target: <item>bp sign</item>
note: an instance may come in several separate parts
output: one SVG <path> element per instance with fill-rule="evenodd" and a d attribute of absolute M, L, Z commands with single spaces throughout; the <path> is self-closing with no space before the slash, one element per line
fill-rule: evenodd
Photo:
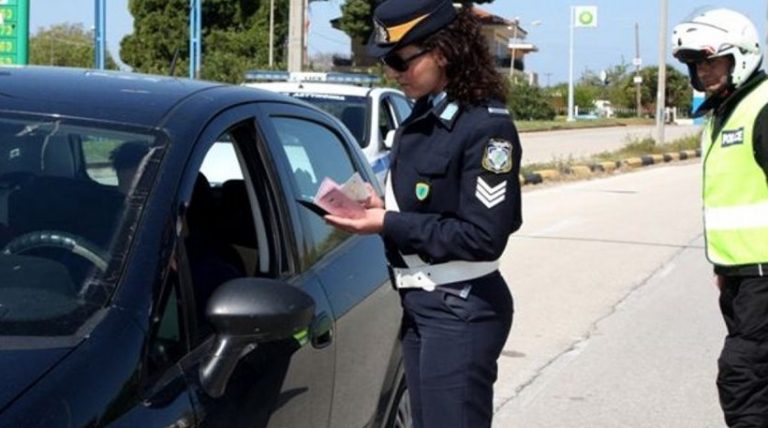
<path fill-rule="evenodd" d="M 578 18 L 581 25 L 587 26 L 591 25 L 594 21 L 594 15 L 589 11 L 582 11 Z"/>
<path fill-rule="evenodd" d="M 574 25 L 578 27 L 597 27 L 597 7 L 593 6 L 575 6 L 575 20 Z"/>

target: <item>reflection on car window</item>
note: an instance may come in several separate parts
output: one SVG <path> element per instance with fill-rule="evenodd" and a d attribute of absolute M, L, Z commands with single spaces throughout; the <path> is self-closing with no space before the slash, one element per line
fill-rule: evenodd
<path fill-rule="evenodd" d="M 274 123 L 293 172 L 294 186 L 303 198 L 312 199 L 324 177 L 328 177 L 339 183 L 343 183 L 357 170 L 342 140 L 333 132 L 321 124 L 302 119 L 285 117 L 274 117 Z M 310 228 L 314 244 L 313 257 L 319 257 L 334 247 L 348 235 L 326 224 L 321 217 L 301 206 L 299 209 Z"/>
<path fill-rule="evenodd" d="M 130 241 L 129 227 L 122 222 L 138 216 L 126 216 L 126 195 L 143 172 L 145 160 L 155 149 L 156 140 L 153 135 L 80 123 L 69 123 L 60 119 L 41 120 L 37 118 L 3 117 L 0 121 L 0 266 L 0 300 L 0 334 L 35 336 L 60 336 L 74 333 L 93 312 L 103 306 L 110 297 L 116 283 L 116 275 L 107 275 L 111 271 L 117 272 Z M 142 201 L 137 199 L 132 209 L 139 209 Z"/>

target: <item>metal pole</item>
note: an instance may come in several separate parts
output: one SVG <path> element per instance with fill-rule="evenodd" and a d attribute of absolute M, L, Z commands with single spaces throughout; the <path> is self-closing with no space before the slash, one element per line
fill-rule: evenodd
<path fill-rule="evenodd" d="M 660 0 L 660 14 L 659 47 L 659 59 L 658 82 L 656 114 L 657 136 L 657 144 L 664 144 L 664 129 L 665 119 L 664 115 L 665 109 L 666 77 L 667 29 L 667 21 L 668 15 L 667 0 Z"/>
<path fill-rule="evenodd" d="M 575 121 L 574 112 L 574 84 L 573 79 L 574 57 L 574 25 L 575 15 L 574 17 L 575 10 L 573 6 L 571 6 L 570 21 L 570 37 L 569 60 L 569 73 L 568 96 L 568 107 L 567 122 Z"/>
<path fill-rule="evenodd" d="M 641 65 L 640 58 L 639 30 L 639 24 L 635 22 L 635 33 L 636 55 L 635 59 L 636 71 L 635 75 L 636 97 L 636 117 L 642 117 L 641 82 L 639 81 L 640 75 L 640 69 Z"/>
<path fill-rule="evenodd" d="M 95 45 L 94 54 L 94 66 L 96 69 L 103 70 L 105 69 L 105 54 L 106 50 L 105 43 L 106 8 L 105 0 L 95 0 L 95 22 L 94 41 Z"/>
<path fill-rule="evenodd" d="M 269 49 L 268 62 L 269 68 L 272 68 L 274 63 L 274 0 L 270 0 L 270 5 L 269 28 Z"/>
<path fill-rule="evenodd" d="M 189 50 L 190 54 L 189 69 L 189 78 L 192 79 L 199 78 L 200 72 L 201 38 L 201 0 L 190 0 L 190 25 L 189 29 L 190 35 Z"/>
<path fill-rule="evenodd" d="M 197 41 L 196 46 L 197 51 L 196 53 L 195 78 L 198 79 L 201 77 L 202 47 L 202 0 L 197 0 L 196 9 L 197 9 L 196 26 Z"/>

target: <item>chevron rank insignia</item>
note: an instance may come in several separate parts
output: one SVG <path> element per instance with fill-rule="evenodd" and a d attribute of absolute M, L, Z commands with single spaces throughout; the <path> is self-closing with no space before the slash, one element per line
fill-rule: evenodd
<path fill-rule="evenodd" d="M 491 209 L 505 200 L 507 180 L 505 180 L 493 187 L 488 184 L 482 177 L 478 177 L 475 196 L 489 209 Z"/>
<path fill-rule="evenodd" d="M 511 171 L 512 167 L 512 144 L 508 141 L 501 139 L 497 139 L 491 138 L 488 143 L 483 154 L 482 167 L 488 171 L 497 174 L 507 173 Z"/>

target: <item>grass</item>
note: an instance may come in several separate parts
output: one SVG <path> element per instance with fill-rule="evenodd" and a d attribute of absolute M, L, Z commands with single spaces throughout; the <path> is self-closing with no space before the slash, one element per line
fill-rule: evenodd
<path fill-rule="evenodd" d="M 572 122 L 567 122 L 565 117 L 559 117 L 551 121 L 515 121 L 516 126 L 520 132 L 530 132 L 558 130 L 579 129 L 600 127 L 613 126 L 653 125 L 655 123 L 654 119 L 640 118 L 609 118 L 590 120 L 580 120 Z"/>
<path fill-rule="evenodd" d="M 655 144 L 654 140 L 650 138 L 630 140 L 625 146 L 618 150 L 609 152 L 603 152 L 587 158 L 577 159 L 570 157 L 566 159 L 558 159 L 550 162 L 526 164 L 521 167 L 521 173 L 526 174 L 541 170 L 556 170 L 562 174 L 568 174 L 573 166 L 578 165 L 591 165 L 599 162 L 610 161 L 619 161 L 629 158 L 638 157 L 651 154 L 661 154 L 671 152 L 678 152 L 684 150 L 694 150 L 699 148 L 700 138 L 697 134 L 660 145 Z"/>

